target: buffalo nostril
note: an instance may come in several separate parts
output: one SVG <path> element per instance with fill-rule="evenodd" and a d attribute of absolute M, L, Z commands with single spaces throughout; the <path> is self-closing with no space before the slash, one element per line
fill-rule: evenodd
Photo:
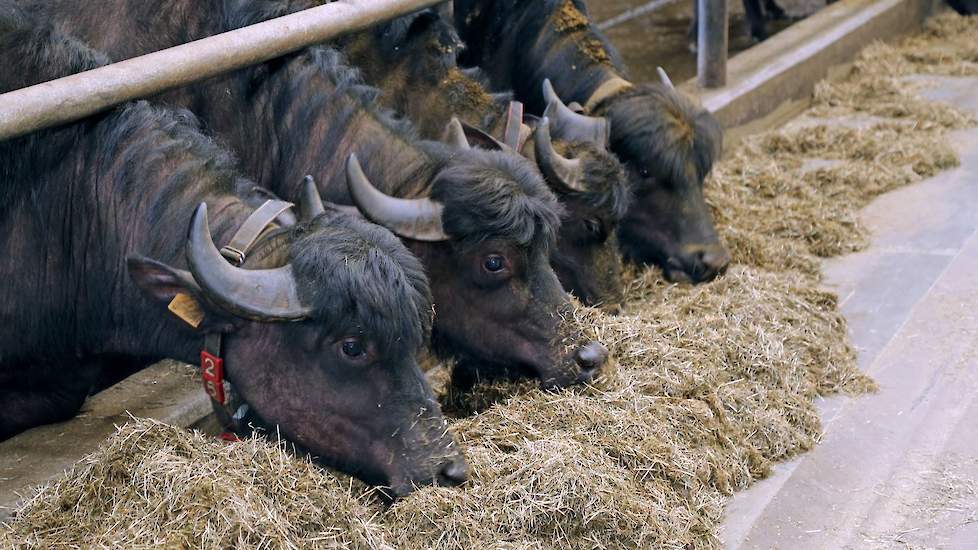
<path fill-rule="evenodd" d="M 580 368 L 585 371 L 594 371 L 600 368 L 607 360 L 609 353 L 606 347 L 597 342 L 591 342 L 578 350 L 576 354 L 575 359 Z"/>
<path fill-rule="evenodd" d="M 440 473 L 445 485 L 462 485 L 468 478 L 468 468 L 464 459 L 460 458 L 456 458 L 445 464 L 442 468 Z"/>
<path fill-rule="evenodd" d="M 731 260 L 730 254 L 722 245 L 711 245 L 690 247 L 687 251 L 688 255 L 684 261 L 687 265 L 685 271 L 693 283 L 698 283 L 712 280 L 724 272 Z"/>
<path fill-rule="evenodd" d="M 730 255 L 725 248 L 719 246 L 712 247 L 703 252 L 700 259 L 709 272 L 716 274 L 722 273 L 731 261 Z"/>

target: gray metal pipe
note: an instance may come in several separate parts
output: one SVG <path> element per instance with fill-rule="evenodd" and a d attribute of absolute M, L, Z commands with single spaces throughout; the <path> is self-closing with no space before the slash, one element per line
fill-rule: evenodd
<path fill-rule="evenodd" d="M 698 40 L 697 61 L 697 74 L 698 84 L 704 88 L 717 88 L 726 85 L 728 46 L 728 17 L 727 0 L 696 0 L 697 13 L 697 36 Z"/>
<path fill-rule="evenodd" d="M 37 130 L 74 121 L 130 100 L 148 97 L 224 73 L 263 62 L 312 45 L 325 42 L 345 33 L 358 31 L 412 12 L 438 4 L 445 0 L 339 0 L 324 5 L 175 47 L 0 95 L 0 141 L 23 135 Z"/>

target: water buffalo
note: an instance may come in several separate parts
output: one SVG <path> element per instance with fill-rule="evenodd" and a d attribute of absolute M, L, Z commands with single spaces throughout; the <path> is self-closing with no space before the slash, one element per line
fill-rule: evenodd
<path fill-rule="evenodd" d="M 191 108 L 212 130 L 233 146 L 247 171 L 285 198 L 301 195 L 301 175 L 312 173 L 324 197 L 341 204 L 357 204 L 368 218 L 393 230 L 421 260 L 430 279 L 436 313 L 432 336 L 435 351 L 459 358 L 459 380 L 501 376 L 537 375 L 548 388 L 589 381 L 607 359 L 607 352 L 597 343 L 583 340 L 578 329 L 562 321 L 571 306 L 547 260 L 559 225 L 560 207 L 532 164 L 516 155 L 470 149 L 416 139 L 411 124 L 396 120 L 376 104 L 377 90 L 363 84 L 356 71 L 346 66 L 341 55 L 325 46 L 315 48 L 165 95 L 163 100 Z M 123 59 L 276 16 L 274 2 L 194 2 L 192 10 L 184 0 L 150 4 L 133 0 L 113 0 L 111 22 L 66 0 L 28 3 L 37 13 L 52 18 L 115 59 Z M 138 39 L 118 33 L 117 28 L 139 29 Z M 183 17 L 160 17 L 161 12 L 179 14 Z"/>
<path fill-rule="evenodd" d="M 454 485 L 464 481 L 467 468 L 415 357 L 425 341 L 431 320 L 431 300 L 422 266 L 390 232 L 324 205 L 313 187 L 307 185 L 301 221 L 264 232 L 239 268 L 227 261 L 214 243 L 225 243 L 264 201 L 252 182 L 240 176 L 229 153 L 201 133 L 192 115 L 138 102 L 71 124 L 0 143 L 2 258 L 0 299 L 0 440 L 38 424 L 66 419 L 78 412 L 101 358 L 112 356 L 147 362 L 168 358 L 203 363 L 214 376 L 218 361 L 201 353 L 202 348 L 223 360 L 226 376 L 257 422 L 284 435 L 324 463 L 402 495 L 424 484 Z M 99 66 L 106 60 L 57 30 L 35 25 L 7 1 L 0 4 L 0 93 Z"/>
<path fill-rule="evenodd" d="M 598 305 L 609 311 L 617 311 L 623 298 L 622 263 L 616 236 L 617 227 L 626 210 L 629 197 L 623 170 L 617 159 L 607 151 L 607 123 L 602 119 L 591 119 L 567 109 L 553 91 L 547 113 L 552 119 L 547 132 L 533 132 L 534 121 L 521 132 L 522 104 L 507 101 L 511 94 L 490 94 L 475 73 L 458 69 L 456 57 L 463 47 L 452 22 L 435 10 L 425 10 L 351 36 L 341 42 L 343 51 L 362 72 L 365 80 L 383 89 L 381 100 L 389 107 L 407 116 L 430 138 L 445 132 L 445 122 L 455 115 L 468 124 L 467 135 L 478 146 L 515 151 L 536 162 L 545 180 L 565 209 L 555 248 L 551 253 L 551 263 L 563 286 L 588 305 Z M 291 0 L 289 6 L 308 4 L 308 0 Z M 475 129 L 485 127 L 485 134 Z"/>
<path fill-rule="evenodd" d="M 722 129 L 714 117 L 665 83 L 638 85 L 630 83 L 616 51 L 590 21 L 583 0 L 542 0 L 536 3 L 511 0 L 454 0 L 454 20 L 467 47 L 460 58 L 461 64 L 482 66 L 495 88 L 510 89 L 534 112 L 541 112 L 547 107 L 540 87 L 547 78 L 565 101 L 579 103 L 587 113 L 608 118 L 611 129 L 611 149 L 625 165 L 634 199 L 618 230 L 620 244 L 626 257 L 638 262 L 658 264 L 670 280 L 702 282 L 714 279 L 729 264 L 729 254 L 719 241 L 703 191 L 703 182 L 722 150 Z"/>

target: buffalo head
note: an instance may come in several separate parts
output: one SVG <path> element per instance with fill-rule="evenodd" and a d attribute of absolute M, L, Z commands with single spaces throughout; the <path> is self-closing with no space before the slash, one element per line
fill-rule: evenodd
<path fill-rule="evenodd" d="M 414 358 L 427 340 L 431 318 L 430 294 L 422 266 L 389 231 L 319 203 L 303 208 L 308 217 L 295 226 L 278 229 L 262 239 L 243 267 L 234 267 L 224 259 L 212 240 L 206 204 L 201 204 L 193 217 L 187 245 L 189 272 L 140 257 L 129 258 L 129 273 L 146 294 L 168 304 L 180 293 L 198 303 L 202 316 L 195 330 L 199 333 L 221 332 L 227 377 L 263 425 L 276 430 L 320 461 L 401 496 L 422 484 L 455 485 L 465 480 L 466 463 L 449 433 L 438 404 Z M 221 228 L 228 228 L 227 220 L 218 220 Z"/>
<path fill-rule="evenodd" d="M 606 120 L 577 114 L 566 107 L 547 82 L 545 86 L 544 96 L 548 104 L 543 119 L 536 123 L 532 154 L 550 188 L 555 192 L 565 211 L 558 237 L 556 250 L 551 256 L 551 262 L 563 285 L 587 305 L 598 306 L 613 313 L 620 309 L 623 298 L 622 259 L 617 240 L 617 229 L 628 207 L 630 199 L 623 168 L 615 156 L 608 152 L 608 129 Z"/>
<path fill-rule="evenodd" d="M 661 267 L 669 280 L 699 283 L 711 280 L 724 271 L 730 260 L 729 254 L 719 240 L 703 191 L 704 180 L 720 155 L 722 147 L 722 130 L 717 120 L 706 110 L 696 106 L 672 87 L 666 77 L 661 84 L 637 86 L 613 98 L 601 112 L 611 123 L 611 149 L 625 165 L 634 200 L 619 228 L 619 241 L 626 258 L 636 262 L 655 264 Z"/>
<path fill-rule="evenodd" d="M 597 306 L 614 313 L 620 311 L 623 294 L 621 275 L 622 261 L 615 234 L 617 226 L 627 207 L 628 193 L 623 170 L 616 158 L 606 150 L 606 120 L 570 113 L 575 122 L 582 122 L 585 126 L 600 122 L 597 139 L 582 136 L 568 121 L 568 113 L 552 112 L 549 107 L 544 118 L 529 117 L 518 133 L 512 119 L 507 126 L 507 135 L 502 143 L 483 131 L 453 120 L 446 131 L 446 139 L 457 146 L 468 147 L 470 143 L 486 149 L 520 153 L 536 163 L 548 186 L 558 199 L 563 211 L 555 247 L 551 248 L 550 262 L 563 287 L 576 296 L 586 305 Z M 516 113 L 522 124 L 522 105 L 513 101 L 510 106 L 511 119 Z"/>
<path fill-rule="evenodd" d="M 536 376 L 547 388 L 589 381 L 604 363 L 608 353 L 590 341 L 567 350 L 558 343 L 579 335 L 564 334 L 573 330 L 561 322 L 572 305 L 548 262 L 560 221 L 560 207 L 530 162 L 514 154 L 469 148 L 463 136 L 452 136 L 453 145 L 428 143 L 427 154 L 433 159 L 435 175 L 416 198 L 406 199 L 384 195 L 368 180 L 355 156 L 348 162 L 349 188 L 354 201 L 367 217 L 399 234 L 426 266 L 436 309 L 432 340 L 436 352 L 460 358 L 456 381 L 485 377 Z"/>

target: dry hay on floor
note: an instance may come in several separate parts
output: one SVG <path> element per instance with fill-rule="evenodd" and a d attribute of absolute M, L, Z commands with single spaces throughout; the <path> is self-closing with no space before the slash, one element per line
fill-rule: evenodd
<path fill-rule="evenodd" d="M 444 395 L 451 412 L 468 414 L 451 422 L 472 466 L 472 481 L 463 489 L 423 488 L 386 511 L 365 497 L 364 487 L 287 457 L 275 445 L 251 441 L 227 446 L 152 423 L 136 422 L 122 428 L 104 447 L 61 480 L 34 495 L 0 539 L 47 548 L 62 543 L 138 546 L 159 542 L 196 546 L 341 547 L 450 548 L 715 548 L 725 496 L 767 474 L 772 463 L 812 448 L 819 436 L 820 423 L 812 401 L 822 394 L 871 391 L 873 384 L 856 370 L 833 295 L 818 289 L 818 258 L 859 248 L 864 241 L 854 212 L 878 193 L 922 179 L 957 162 L 941 136 L 974 121 L 953 109 L 924 102 L 896 80 L 911 70 L 886 74 L 880 67 L 912 65 L 912 72 L 929 72 L 928 60 L 938 59 L 933 73 L 953 73 L 955 64 L 968 62 L 970 37 L 978 36 L 978 21 L 942 15 L 906 47 L 873 46 L 846 80 L 821 85 L 812 114 L 835 117 L 872 116 L 864 126 L 811 123 L 752 137 L 718 166 L 708 193 L 736 264 L 716 283 L 695 288 L 665 284 L 653 270 L 629 274 L 626 314 L 614 318 L 580 307 L 568 321 L 580 324 L 609 346 L 617 361 L 594 386 L 548 394 L 527 384 L 482 386 L 476 396 Z M 941 42 L 956 59 L 934 56 Z M 811 167 L 813 158 L 832 161 Z"/>
<path fill-rule="evenodd" d="M 226 446 L 209 437 L 144 419 L 127 423 L 94 453 L 77 464 L 66 478 L 29 498 L 9 532 L 0 532 L 0 547 L 48 548 L 315 548 L 383 548 L 383 529 L 371 519 L 375 511 L 359 483 L 329 474 L 307 462 L 294 459 L 280 447 L 263 440 L 250 440 Z"/>
<path fill-rule="evenodd" d="M 879 194 L 932 176 L 957 164 L 957 156 L 944 137 L 947 132 L 975 125 L 975 117 L 949 105 L 925 100 L 916 94 L 923 82 L 906 78 L 913 75 L 978 75 L 964 70 L 978 58 L 974 38 L 978 25 L 974 20 L 947 13 L 929 21 L 924 32 L 897 46 L 875 43 L 860 54 L 847 78 L 818 84 L 812 107 L 800 123 L 749 138 L 715 170 L 707 196 L 718 215 L 718 221 L 737 261 L 770 270 L 800 270 L 817 276 L 820 258 L 859 250 L 866 245 L 866 236 L 856 217 L 857 210 Z M 830 161 L 818 165 L 811 161 Z"/>

